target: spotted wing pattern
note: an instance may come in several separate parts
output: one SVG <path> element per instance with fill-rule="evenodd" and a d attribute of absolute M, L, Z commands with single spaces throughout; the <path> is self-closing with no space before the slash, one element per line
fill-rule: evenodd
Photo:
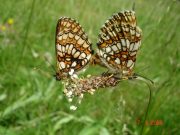
<path fill-rule="evenodd" d="M 56 46 L 55 51 L 56 49 L 57 65 L 56 77 L 59 81 L 59 79 L 63 79 L 67 78 L 69 74 L 75 73 L 80 70 L 87 65 L 90 60 L 91 56 L 93 52 L 91 47 L 91 43 L 88 39 L 88 38 L 86 34 L 82 28 L 79 23 L 72 19 L 71 18 L 63 17 L 58 20 L 58 23 L 56 29 Z"/>
<path fill-rule="evenodd" d="M 121 73 L 123 75 L 131 75 L 136 59 L 136 55 L 141 43 L 141 30 L 137 25 L 136 21 L 135 12 L 133 11 L 124 11 L 113 15 L 110 19 L 108 19 L 102 27 L 100 31 L 99 38 L 99 40 L 97 44 L 98 48 L 98 55 L 105 66 L 109 68 L 110 70 Z"/>

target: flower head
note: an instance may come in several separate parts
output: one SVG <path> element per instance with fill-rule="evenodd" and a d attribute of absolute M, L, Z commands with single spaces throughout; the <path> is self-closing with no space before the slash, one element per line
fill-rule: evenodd
<path fill-rule="evenodd" d="M 9 24 L 10 25 L 14 24 L 14 19 L 10 18 L 7 20 L 8 25 Z"/>

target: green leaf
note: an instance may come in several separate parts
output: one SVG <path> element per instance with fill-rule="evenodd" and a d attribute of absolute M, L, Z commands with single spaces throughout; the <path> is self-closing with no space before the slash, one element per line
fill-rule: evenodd
<path fill-rule="evenodd" d="M 56 123 L 54 127 L 54 131 L 55 131 L 59 130 L 62 126 L 62 125 L 67 123 L 73 120 L 75 118 L 71 115 L 68 116 L 61 119 L 57 122 Z"/>

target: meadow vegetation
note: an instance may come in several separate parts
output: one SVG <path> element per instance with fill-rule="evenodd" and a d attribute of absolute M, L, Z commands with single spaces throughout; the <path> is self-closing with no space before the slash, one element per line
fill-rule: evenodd
<path fill-rule="evenodd" d="M 70 105 L 63 93 L 63 86 L 60 81 L 56 81 L 53 76 L 55 72 L 45 58 L 46 57 L 55 66 L 55 30 L 58 19 L 63 16 L 67 16 L 78 20 L 85 30 L 93 44 L 93 49 L 96 50 L 96 44 L 99 30 L 103 23 L 114 13 L 124 10 L 132 10 L 133 0 L 88 0 L 90 1 L 80 0 L 19 0 L 0 0 L 0 135 L 92 135 L 122 135 L 128 133 L 132 135 L 139 135 L 143 126 L 137 123 L 137 120 L 143 120 L 149 99 L 149 93 L 148 88 L 144 82 L 131 80 L 120 82 L 117 87 L 99 89 L 94 95 L 86 94 L 82 102 L 75 111 L 70 110 Z M 143 31 L 142 45 L 138 53 L 135 69 L 135 72 L 147 77 L 154 81 L 155 85 L 152 91 L 152 98 L 147 118 L 147 122 L 161 120 L 162 125 L 144 125 L 143 135 L 176 135 L 180 134 L 180 101 L 179 103 L 180 95 L 180 41 L 178 37 L 180 37 L 180 4 L 179 0 L 153 0 L 149 1 L 141 0 L 135 0 L 135 8 L 138 25 Z M 81 76 L 101 74 L 105 69 L 98 66 L 89 66 Z"/>

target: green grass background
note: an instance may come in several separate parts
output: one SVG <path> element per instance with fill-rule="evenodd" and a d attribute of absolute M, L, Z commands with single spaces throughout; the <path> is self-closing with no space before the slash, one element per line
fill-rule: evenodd
<path fill-rule="evenodd" d="M 128 133 L 134 135 L 139 135 L 142 127 L 135 122 L 137 118 L 143 119 L 148 102 L 149 96 L 148 88 L 143 82 L 137 81 L 124 81 L 114 88 L 100 89 L 93 95 L 86 94 L 82 102 L 76 111 L 69 110 L 70 104 L 62 93 L 63 89 L 61 82 L 56 81 L 53 77 L 54 72 L 49 64 L 45 61 L 44 56 L 48 57 L 49 61 L 55 66 L 55 29 L 58 18 L 62 16 L 68 16 L 78 20 L 85 30 L 93 44 L 93 48 L 96 48 L 97 35 L 101 26 L 105 21 L 109 17 L 114 13 L 119 11 L 132 9 L 133 0 L 114 0 L 112 1 L 106 0 L 49 0 L 0 0 L 0 25 L 4 25 L 9 18 L 13 18 L 15 23 L 10 26 L 6 26 L 6 30 L 0 32 L 0 135 L 96 135 L 120 135 Z M 141 0 L 135 0 L 135 8 L 138 24 L 143 32 L 142 45 L 137 57 L 135 72 L 152 79 L 155 83 L 152 94 L 152 99 L 149 110 L 147 120 L 162 120 L 164 125 L 158 126 L 145 126 L 143 132 L 146 135 L 176 135 L 180 134 L 180 84 L 180 60 L 179 56 L 180 48 L 180 2 L 173 0 L 153 0 L 149 1 Z M 102 73 L 102 68 L 89 66 L 83 76 L 88 74 L 97 75 Z"/>

